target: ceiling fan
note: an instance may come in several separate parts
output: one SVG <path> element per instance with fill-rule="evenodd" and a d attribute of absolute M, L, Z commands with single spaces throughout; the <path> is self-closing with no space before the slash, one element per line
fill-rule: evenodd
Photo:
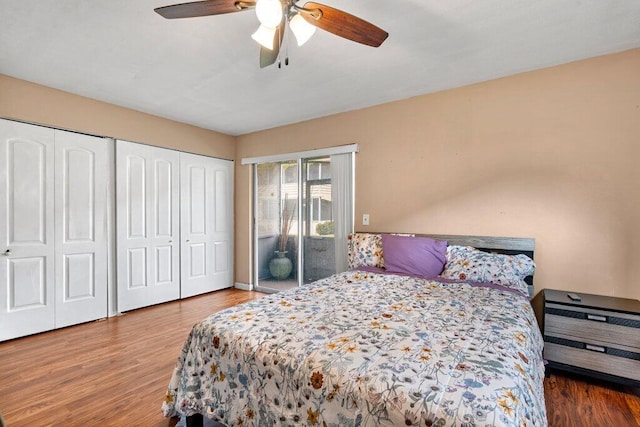
<path fill-rule="evenodd" d="M 300 47 L 314 34 L 316 27 L 353 41 L 373 47 L 379 47 L 388 36 L 387 32 L 376 26 L 362 19 L 332 7 L 310 1 L 301 6 L 297 5 L 298 0 L 205 0 L 159 7 L 153 10 L 165 18 L 170 19 L 196 17 L 225 14 L 255 8 L 257 16 L 260 22 L 260 27 L 251 37 L 261 45 L 260 52 L 260 68 L 274 64 L 279 54 L 287 25 L 291 29 Z"/>

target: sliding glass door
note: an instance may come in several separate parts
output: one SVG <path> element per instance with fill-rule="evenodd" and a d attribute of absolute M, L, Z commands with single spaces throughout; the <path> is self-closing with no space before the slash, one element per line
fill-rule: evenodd
<path fill-rule="evenodd" d="M 352 195 L 347 199 L 346 206 L 336 206 L 333 202 L 337 190 L 332 181 L 332 163 L 336 156 L 318 157 L 256 164 L 254 170 L 254 200 L 255 284 L 258 290 L 272 292 L 288 289 L 323 278 L 335 273 L 346 262 L 337 262 L 336 253 L 342 258 L 346 256 L 346 250 L 337 250 L 335 235 L 336 224 L 342 230 L 351 231 L 353 219 Z M 347 173 L 348 183 L 342 185 L 352 193 L 352 170 L 349 166 Z M 346 236 L 339 240 L 339 246 L 346 246 Z M 348 162 L 353 162 L 352 154 L 345 155 Z"/>
<path fill-rule="evenodd" d="M 298 161 L 288 161 L 286 162 L 264 163 L 255 165 L 256 195 L 255 215 L 256 249 L 257 287 L 267 291 L 276 291 L 298 286 L 298 250 L 299 246 L 298 235 L 299 222 L 298 217 L 298 196 L 299 190 L 298 179 Z"/>
<path fill-rule="evenodd" d="M 303 259 L 303 283 L 308 283 L 331 275 L 336 272 L 335 257 L 335 248 L 333 228 L 331 182 L 331 163 L 329 157 L 312 159 L 303 159 L 302 164 L 302 171 L 303 227 L 302 233 L 304 254 Z"/>

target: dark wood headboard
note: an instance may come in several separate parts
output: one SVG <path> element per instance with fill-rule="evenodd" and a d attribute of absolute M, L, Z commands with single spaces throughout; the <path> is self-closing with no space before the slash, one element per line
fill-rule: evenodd
<path fill-rule="evenodd" d="M 470 246 L 488 252 L 512 255 L 523 254 L 534 260 L 535 239 L 531 238 L 507 237 L 474 236 L 462 235 L 416 234 L 416 236 L 427 237 L 440 240 L 446 240 L 449 245 Z M 529 297 L 533 297 L 534 293 L 533 276 L 529 276 L 524 279 L 528 286 Z"/>

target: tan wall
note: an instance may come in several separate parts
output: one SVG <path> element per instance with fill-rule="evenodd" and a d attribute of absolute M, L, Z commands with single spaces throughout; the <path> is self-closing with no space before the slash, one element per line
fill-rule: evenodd
<path fill-rule="evenodd" d="M 235 138 L 231 136 L 151 115 L 32 83 L 0 74 L 0 117 L 24 121 L 92 134 L 117 138 L 195 153 L 228 159 L 235 159 Z"/>
<path fill-rule="evenodd" d="M 637 167 L 640 146 L 640 49 L 633 50 L 470 86 L 237 137 L 225 135 L 0 75 L 0 117 L 4 117 L 231 159 L 355 143 L 361 145 L 356 164 L 356 230 L 519 236 L 536 237 L 536 286 L 640 298 L 640 285 L 633 268 L 640 263 L 640 171 Z M 236 163 L 236 282 L 250 283 L 250 168 Z M 370 213 L 371 226 L 360 226 L 361 213 Z"/>
<path fill-rule="evenodd" d="M 634 273 L 640 262 L 640 48 L 628 51 L 337 115 L 238 137 L 237 159 L 352 143 L 361 145 L 356 162 L 356 230 L 534 237 L 536 241 L 536 288 L 556 288 L 640 299 L 640 277 Z M 250 166 L 236 166 L 236 282 L 250 283 Z M 370 213 L 371 226 L 361 226 L 362 213 Z"/>

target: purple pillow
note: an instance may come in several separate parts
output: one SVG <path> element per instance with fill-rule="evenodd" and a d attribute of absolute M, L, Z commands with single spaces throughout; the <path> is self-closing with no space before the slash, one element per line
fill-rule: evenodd
<path fill-rule="evenodd" d="M 405 273 L 422 276 L 430 278 L 438 276 L 443 270 L 444 265 L 446 262 L 446 254 L 447 242 L 442 240 L 436 240 L 425 237 L 411 237 L 386 234 L 382 234 L 382 241 L 384 261 L 386 271 L 394 273 Z"/>

